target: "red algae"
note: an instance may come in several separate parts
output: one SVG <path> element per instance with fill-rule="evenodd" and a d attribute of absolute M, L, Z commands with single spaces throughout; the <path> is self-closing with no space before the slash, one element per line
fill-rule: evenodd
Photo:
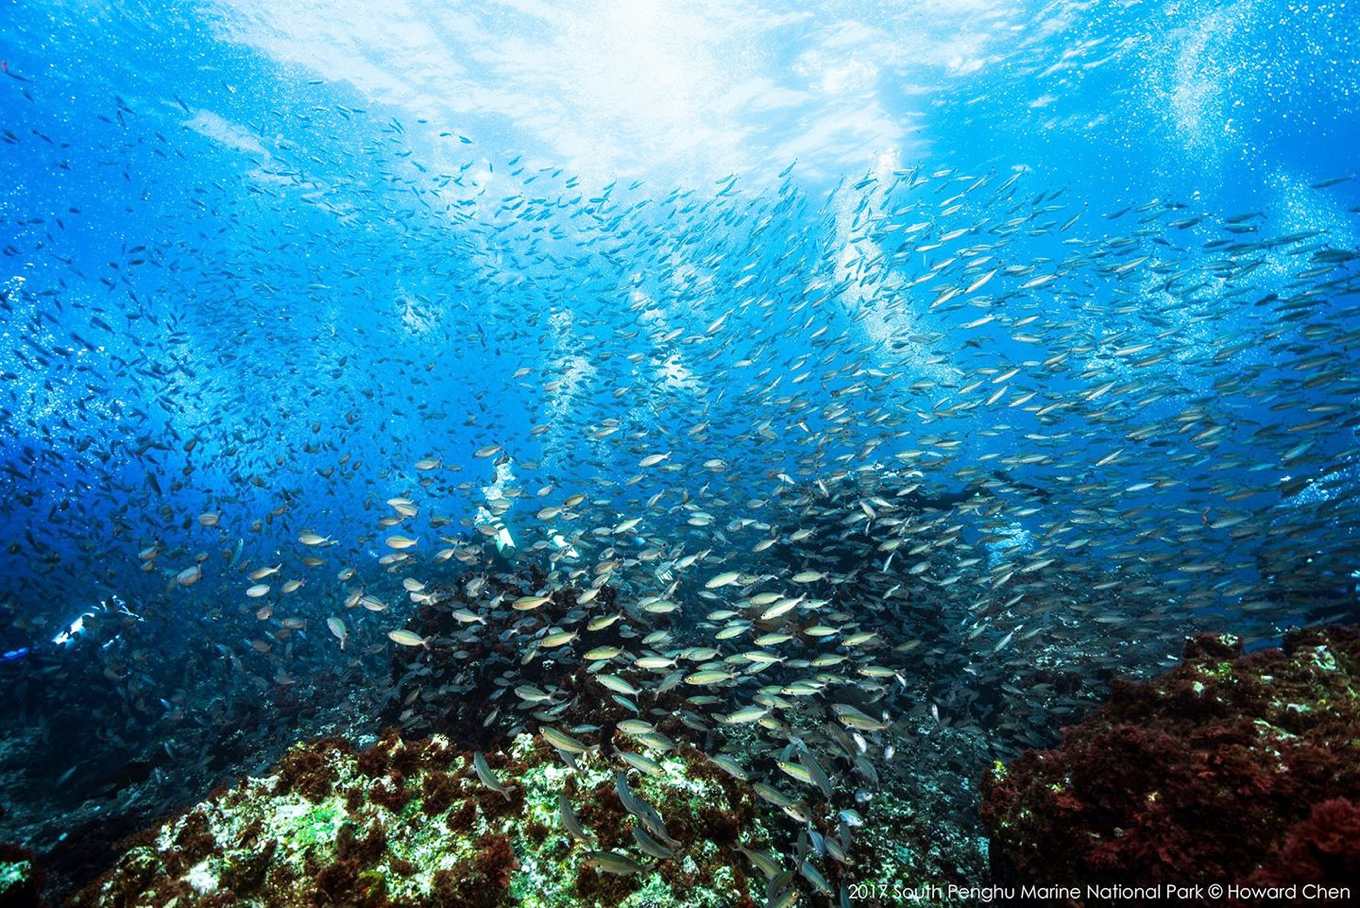
<path fill-rule="evenodd" d="M 991 832 L 993 873 L 1000 882 L 1045 883 L 1353 883 L 1360 878 L 1360 656 L 1360 632 L 1354 627 L 1291 633 L 1282 648 L 1245 655 L 1235 637 L 1200 636 L 1188 643 L 1182 665 L 1147 683 L 1118 682 L 1106 706 L 1081 724 L 1066 730 L 1060 747 L 1028 752 L 1010 766 L 995 768 L 984 781 L 983 819 Z"/>
<path fill-rule="evenodd" d="M 466 772 L 473 756 L 442 737 L 410 740 L 390 731 L 366 751 L 337 750 L 325 741 L 295 745 L 269 776 L 248 780 L 168 820 L 158 831 L 143 834 L 110 870 L 75 896 L 72 905 L 110 908 L 178 900 L 184 906 L 248 903 L 306 908 L 335 905 L 383 908 L 442 906 L 505 908 L 522 900 L 526 887 L 546 888 L 557 903 L 614 905 L 644 886 L 666 894 L 667 904 L 726 905 L 728 896 L 741 904 L 755 888 L 736 844 L 769 845 L 740 827 L 752 815 L 753 797 L 735 787 L 709 784 L 721 779 L 698 753 L 684 753 L 669 782 L 659 778 L 651 795 L 678 843 L 674 859 L 646 862 L 646 871 L 627 877 L 593 870 L 584 855 L 593 847 L 630 848 L 634 821 L 623 806 L 598 757 L 584 756 L 578 774 L 563 776 L 557 754 L 529 735 L 517 737 L 512 748 L 484 754 L 511 792 L 509 799 Z M 566 795 L 594 840 L 589 846 L 570 837 L 551 816 L 561 795 Z M 707 798 L 693 797 L 694 784 L 706 786 Z"/>

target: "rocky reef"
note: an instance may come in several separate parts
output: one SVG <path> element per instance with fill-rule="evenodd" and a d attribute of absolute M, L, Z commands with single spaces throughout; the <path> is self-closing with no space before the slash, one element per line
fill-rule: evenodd
<path fill-rule="evenodd" d="M 407 628 L 420 638 L 449 641 L 437 647 L 398 647 L 390 653 L 391 698 L 379 721 L 389 724 L 380 737 L 345 728 L 294 746 L 276 762 L 239 769 L 234 784 L 180 802 L 195 805 L 126 840 L 83 879 L 72 904 L 84 906 L 221 905 L 493 906 L 504 905 L 742 906 L 795 900 L 800 904 L 830 904 L 856 884 L 883 892 L 938 881 L 971 882 L 986 872 L 985 844 L 976 821 L 976 779 L 986 757 L 986 736 L 972 723 L 956 726 L 923 709 L 854 743 L 822 702 L 806 698 L 786 701 L 781 718 L 801 741 L 842 740 L 826 763 L 839 769 L 842 752 L 855 755 L 854 769 L 822 796 L 810 778 L 789 795 L 792 752 L 773 747 L 755 724 L 715 724 L 695 710 L 703 698 L 678 685 L 650 691 L 641 714 L 656 733 L 640 737 L 623 729 L 639 708 L 600 683 L 595 671 L 552 653 L 527 661 L 508 643 L 507 624 L 527 621 L 518 610 L 493 611 L 484 618 L 496 632 L 454 619 L 458 607 L 473 612 L 473 584 L 493 586 L 502 600 L 528 595 L 542 580 L 489 576 L 441 589 L 417 610 Z M 573 590 L 559 591 L 531 614 L 543 625 L 579 625 L 583 610 Z M 616 774 L 664 819 L 667 839 L 649 835 L 619 798 Z M 600 744 L 566 760 L 538 733 L 548 721 Z M 617 622 L 592 633 L 591 645 L 623 647 L 638 633 Z M 874 709 L 861 684 L 838 690 L 837 700 Z M 615 590 L 604 584 L 593 595 L 597 608 L 613 613 Z M 488 784 L 472 758 L 480 751 L 505 794 Z M 586 837 L 565 828 L 562 800 Z M 70 890 L 47 893 L 55 904 Z"/>
<path fill-rule="evenodd" d="M 506 791 L 498 793 L 478 778 L 471 754 L 457 750 L 441 735 L 411 743 L 390 733 L 362 752 L 335 738 L 293 747 L 268 777 L 250 779 L 216 794 L 132 844 L 110 870 L 76 896 L 71 904 L 83 906 L 243 905 L 300 906 L 338 904 L 369 906 L 731 905 L 764 892 L 765 880 L 737 847 L 760 848 L 768 842 L 749 794 L 696 753 L 677 752 L 659 759 L 660 773 L 633 776 L 632 789 L 659 809 L 677 846 L 673 859 L 647 859 L 636 856 L 632 818 L 614 791 L 613 770 L 597 753 L 579 755 L 574 772 L 539 738 L 520 734 L 504 752 L 487 753 L 486 761 Z M 591 839 L 578 842 L 559 819 L 563 796 Z M 627 870 L 601 856 L 634 851 Z"/>
<path fill-rule="evenodd" d="M 504 795 L 480 780 L 471 755 L 441 735 L 409 740 L 393 730 L 362 751 L 335 737 L 296 745 L 265 776 L 246 778 L 126 842 L 118 861 L 70 901 L 71 906 L 132 908 L 206 906 L 468 906 L 648 906 L 750 906 L 766 904 L 772 884 L 796 884 L 797 904 L 831 904 L 837 897 L 810 861 L 799 874 L 791 822 L 686 743 L 657 758 L 660 773 L 629 773 L 630 790 L 655 807 L 675 843 L 672 857 L 647 857 L 634 836 L 639 821 L 623 807 L 614 785 L 615 766 L 595 751 L 575 756 L 573 771 L 543 739 L 524 733 L 484 757 Z M 886 769 L 883 790 L 861 809 L 853 847 L 844 864 L 824 858 L 817 861 L 835 886 L 855 884 L 862 905 L 892 904 L 879 894 L 910 890 L 926 882 L 975 883 L 985 872 L 985 843 L 954 810 L 967 796 L 966 755 L 972 746 L 959 731 L 941 730 L 931 736 L 904 737 L 900 769 Z M 562 798 L 588 838 L 577 839 L 562 823 Z M 0 905 L 31 905 L 37 884 L 21 890 L 29 897 Z"/>
<path fill-rule="evenodd" d="M 1244 654 L 1240 640 L 1229 635 L 1196 637 L 1188 643 L 1182 664 L 1147 683 L 1117 682 L 1107 706 L 1066 732 L 1057 749 L 1028 752 L 1009 766 L 997 764 L 984 782 L 982 813 L 991 836 L 990 858 L 997 881 L 1053 884 L 1234 882 L 1265 886 L 1312 882 L 1354 884 L 1360 877 L 1360 627 L 1301 630 L 1286 637 L 1282 648 Z"/>

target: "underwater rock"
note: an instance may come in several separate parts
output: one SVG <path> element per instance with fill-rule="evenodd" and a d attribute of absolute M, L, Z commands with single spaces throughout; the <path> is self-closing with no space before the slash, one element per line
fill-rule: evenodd
<path fill-rule="evenodd" d="M 614 794 L 613 769 L 595 752 L 577 756 L 578 771 L 569 770 L 547 744 L 527 734 L 516 737 L 505 751 L 485 754 L 508 797 L 480 781 L 471 754 L 457 749 L 441 736 L 410 742 L 391 731 L 370 748 L 359 752 L 339 738 L 295 745 L 266 778 L 250 778 L 211 797 L 142 837 L 102 876 L 72 899 L 76 906 L 306 905 L 407 906 L 724 906 L 763 901 L 765 882 L 735 847 L 766 848 L 769 842 L 750 795 L 691 753 L 679 752 L 660 759 L 661 774 L 633 777 L 632 789 L 658 809 L 677 844 L 671 859 L 634 858 L 642 869 L 632 874 L 604 873 L 587 859 L 591 852 L 630 849 L 635 821 Z M 560 821 L 559 793 L 564 795 L 593 841 L 577 842 Z"/>
<path fill-rule="evenodd" d="M 1286 636 L 1283 647 L 1244 655 L 1240 641 L 1231 635 L 1197 637 L 1187 644 L 1183 664 L 1147 683 L 1116 683 L 1109 703 L 1084 722 L 1066 730 L 1062 744 L 1053 750 L 1029 751 L 1009 766 L 998 764 L 983 782 L 983 819 L 990 831 L 992 870 L 998 881 L 1052 884 L 1233 882 L 1272 885 L 1308 882 L 1354 884 L 1360 872 L 1360 627 L 1301 630 Z"/>

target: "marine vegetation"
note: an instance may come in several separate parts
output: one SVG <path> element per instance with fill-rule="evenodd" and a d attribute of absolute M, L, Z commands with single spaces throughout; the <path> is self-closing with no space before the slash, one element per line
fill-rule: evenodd
<path fill-rule="evenodd" d="M 1044 883 L 1060 880 L 1138 884 L 1247 883 L 1269 886 L 1311 882 L 1353 885 L 1360 877 L 1360 627 L 1302 630 L 1286 636 L 1283 647 L 1244 654 L 1241 640 L 1231 635 L 1200 635 L 1188 643 L 1180 666 L 1148 682 L 1116 682 L 1108 705 L 1066 732 L 1058 748 L 1028 752 L 1010 765 L 996 765 L 984 783 L 982 814 L 990 832 L 992 869 L 1001 880 Z"/>
<path fill-rule="evenodd" d="M 248 905 L 465 906 L 723 906 L 764 904 L 770 880 L 794 869 L 771 849 L 772 836 L 761 821 L 753 791 L 687 747 L 659 759 L 653 772 L 633 774 L 622 791 L 652 807 L 665 832 L 633 813 L 622 803 L 616 771 L 595 752 L 577 754 L 569 767 L 543 738 L 520 734 L 503 753 L 457 751 L 442 735 L 411 741 L 391 732 L 363 751 L 333 738 L 295 745 L 267 776 L 243 780 L 134 839 L 114 865 L 72 900 L 74 906 Z M 866 851 L 864 868 L 883 880 L 908 881 L 922 859 L 908 856 L 900 806 L 884 805 L 855 820 L 875 839 L 894 842 L 904 853 Z"/>
<path fill-rule="evenodd" d="M 0 908 L 25 908 L 39 903 L 42 886 L 42 872 L 35 856 L 24 848 L 0 842 Z"/>
<path fill-rule="evenodd" d="M 107 873 L 75 898 L 74 904 L 87 906 L 193 904 L 311 905 L 315 904 L 396 905 L 723 905 L 725 894 L 751 890 L 753 869 L 736 847 L 768 848 L 759 825 L 751 822 L 752 796 L 680 755 L 660 760 L 660 774 L 633 779 L 636 791 L 664 814 L 675 858 L 632 862 L 614 850 L 633 843 L 635 822 L 617 800 L 611 768 L 596 756 L 581 755 L 575 772 L 559 761 L 547 744 L 523 734 L 507 750 L 482 757 L 505 790 L 494 790 L 478 777 L 472 753 L 456 751 L 442 735 L 411 743 L 392 733 L 362 751 L 334 739 L 295 745 L 267 777 L 249 779 L 206 800 L 165 824 L 128 850 Z M 589 835 L 577 840 L 572 827 Z"/>

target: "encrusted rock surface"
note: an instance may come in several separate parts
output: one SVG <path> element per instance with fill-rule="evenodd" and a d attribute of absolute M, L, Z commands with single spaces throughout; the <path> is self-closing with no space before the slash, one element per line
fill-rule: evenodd
<path fill-rule="evenodd" d="M 438 736 L 409 744 L 393 732 L 364 752 L 335 739 L 295 746 L 268 777 L 251 779 L 211 797 L 132 845 L 109 871 L 75 897 L 74 904 L 84 906 L 250 905 L 473 906 L 521 905 L 726 906 L 763 893 L 765 882 L 735 846 L 764 847 L 764 831 L 748 792 L 696 755 L 672 754 L 660 758 L 661 775 L 632 775 L 631 788 L 659 810 L 679 847 L 671 860 L 642 859 L 642 872 L 617 876 L 594 869 L 585 857 L 592 848 L 627 850 L 637 859 L 631 830 L 635 822 L 613 791 L 613 769 L 595 753 L 578 756 L 579 770 L 569 770 L 541 740 L 521 734 L 506 752 L 485 755 L 510 797 L 490 789 L 477 778 L 468 755 Z M 576 842 L 558 819 L 558 793 L 565 793 L 595 843 Z"/>
<path fill-rule="evenodd" d="M 1250 883 L 1264 885 L 1316 882 L 1354 885 L 1360 878 L 1360 629 L 1342 627 L 1295 632 L 1286 638 L 1283 647 L 1244 655 L 1240 641 L 1230 636 L 1200 636 L 1188 643 L 1182 665 L 1146 683 L 1118 683 L 1107 706 L 1067 732 L 1056 749 L 1028 752 L 1008 767 L 998 764 L 984 782 L 983 818 L 990 830 L 992 869 L 997 880 L 1042 883 Z"/>

